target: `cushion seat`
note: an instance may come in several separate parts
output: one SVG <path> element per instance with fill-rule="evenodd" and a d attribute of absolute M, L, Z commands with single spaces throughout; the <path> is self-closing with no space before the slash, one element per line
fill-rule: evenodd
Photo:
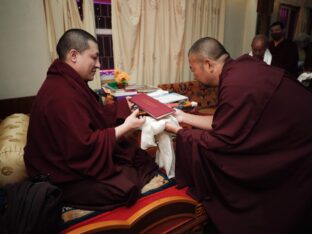
<path fill-rule="evenodd" d="M 4 119 L 0 124 L 0 187 L 8 184 L 12 184 L 23 180 L 27 178 L 26 169 L 25 169 L 23 157 L 24 153 L 24 147 L 26 142 L 26 138 L 29 120 L 29 116 L 24 114 L 12 114 Z"/>

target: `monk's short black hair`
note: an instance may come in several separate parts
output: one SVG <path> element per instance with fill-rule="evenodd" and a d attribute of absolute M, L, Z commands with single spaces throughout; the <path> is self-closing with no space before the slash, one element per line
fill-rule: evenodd
<path fill-rule="evenodd" d="M 59 59 L 63 61 L 65 59 L 66 55 L 71 49 L 75 49 L 80 53 L 89 48 L 88 40 L 89 41 L 90 40 L 96 43 L 97 43 L 97 41 L 95 37 L 86 31 L 81 29 L 75 29 L 77 28 L 73 29 L 70 29 L 65 32 L 59 40 L 56 48 Z"/>
<path fill-rule="evenodd" d="M 205 37 L 199 39 L 193 44 L 189 50 L 188 55 L 192 54 L 196 54 L 202 57 L 203 58 L 207 57 L 215 60 L 219 59 L 221 56 L 225 54 L 229 55 L 229 54 L 221 43 L 217 40 L 213 38 L 209 37 Z"/>

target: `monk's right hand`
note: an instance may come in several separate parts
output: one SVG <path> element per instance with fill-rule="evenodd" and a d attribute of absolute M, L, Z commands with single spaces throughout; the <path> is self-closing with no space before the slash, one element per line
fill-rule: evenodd
<path fill-rule="evenodd" d="M 130 131 L 137 128 L 141 127 L 145 121 L 145 117 L 137 117 L 139 111 L 140 110 L 136 109 L 125 119 L 124 123 L 116 127 L 115 128 L 115 135 L 117 139 L 125 134 Z"/>

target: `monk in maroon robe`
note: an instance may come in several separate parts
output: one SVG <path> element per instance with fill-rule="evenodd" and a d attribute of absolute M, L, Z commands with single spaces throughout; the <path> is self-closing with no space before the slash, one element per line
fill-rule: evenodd
<path fill-rule="evenodd" d="M 258 234 L 312 233 L 311 225 L 312 215 L 312 121 L 312 93 L 299 83 L 295 81 L 282 69 L 270 66 L 247 55 L 242 56 L 235 60 L 230 59 L 229 55 L 221 44 L 213 38 L 203 38 L 196 41 L 189 51 L 189 59 L 190 67 L 196 79 L 205 84 L 219 87 L 218 102 L 214 116 L 197 116 L 177 110 L 176 116 L 180 122 L 193 125 L 194 129 L 184 129 L 167 124 L 165 129 L 177 133 L 176 146 L 176 180 L 179 187 L 189 186 L 189 194 L 204 204 L 206 211 L 212 222 L 220 233 L 247 233 Z"/>
<path fill-rule="evenodd" d="M 73 29 L 66 32 L 61 38 L 57 46 L 59 57 L 49 68 L 46 79 L 39 91 L 32 109 L 24 158 L 29 177 L 35 177 L 39 175 L 48 175 L 52 183 L 60 187 L 63 191 L 65 205 L 69 205 L 77 208 L 103 210 L 109 210 L 117 206 L 133 204 L 141 195 L 141 188 L 156 175 L 158 167 L 150 156 L 144 151 L 137 148 L 136 144 L 128 142 L 123 136 L 128 132 L 141 126 L 144 122 L 144 118 L 137 118 L 138 111 L 131 113 L 126 99 L 114 103 L 110 105 L 102 105 L 97 95 L 88 87 L 87 82 L 93 79 L 96 70 L 99 66 L 99 53 L 96 39 L 88 33 L 79 29 Z"/>

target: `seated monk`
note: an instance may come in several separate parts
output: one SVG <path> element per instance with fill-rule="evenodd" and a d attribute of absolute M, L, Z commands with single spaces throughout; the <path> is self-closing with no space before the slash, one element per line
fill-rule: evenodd
<path fill-rule="evenodd" d="M 312 110 L 310 106 L 312 102 L 312 93 L 298 82 L 293 80 L 290 74 L 279 68 L 265 65 L 262 61 L 257 60 L 245 55 L 233 60 L 223 46 L 217 40 L 208 37 L 200 39 L 193 44 L 189 51 L 189 63 L 195 79 L 209 86 L 218 86 L 218 102 L 213 116 L 197 116 L 177 110 L 175 115 L 179 121 L 197 127 L 185 129 L 167 123 L 166 129 L 176 133 L 176 182 L 179 187 L 189 186 L 188 193 L 203 204 L 210 219 L 220 233 L 284 234 L 289 233 L 312 233 L 312 128 Z"/>
<path fill-rule="evenodd" d="M 130 104 L 127 99 L 104 105 L 99 101 L 99 97 L 89 88 L 87 82 L 93 80 L 96 70 L 100 66 L 97 40 L 87 32 L 79 29 L 71 29 L 64 33 L 57 45 L 57 51 L 59 58 L 55 60 L 48 70 L 47 76 L 37 95 L 31 113 L 24 158 L 27 171 L 30 177 L 35 177 L 39 175 L 48 175 L 52 183 L 63 189 L 64 205 L 82 209 L 106 211 L 122 205 L 132 205 L 141 195 L 141 190 L 146 191 L 145 185 L 151 180 L 153 185 L 159 183 L 158 167 L 149 155 L 134 144 L 128 142 L 124 135 L 129 132 L 139 127 L 144 123 L 145 119 L 137 117 L 138 111 L 130 112 Z M 148 185 L 149 190 L 152 185 Z"/>

